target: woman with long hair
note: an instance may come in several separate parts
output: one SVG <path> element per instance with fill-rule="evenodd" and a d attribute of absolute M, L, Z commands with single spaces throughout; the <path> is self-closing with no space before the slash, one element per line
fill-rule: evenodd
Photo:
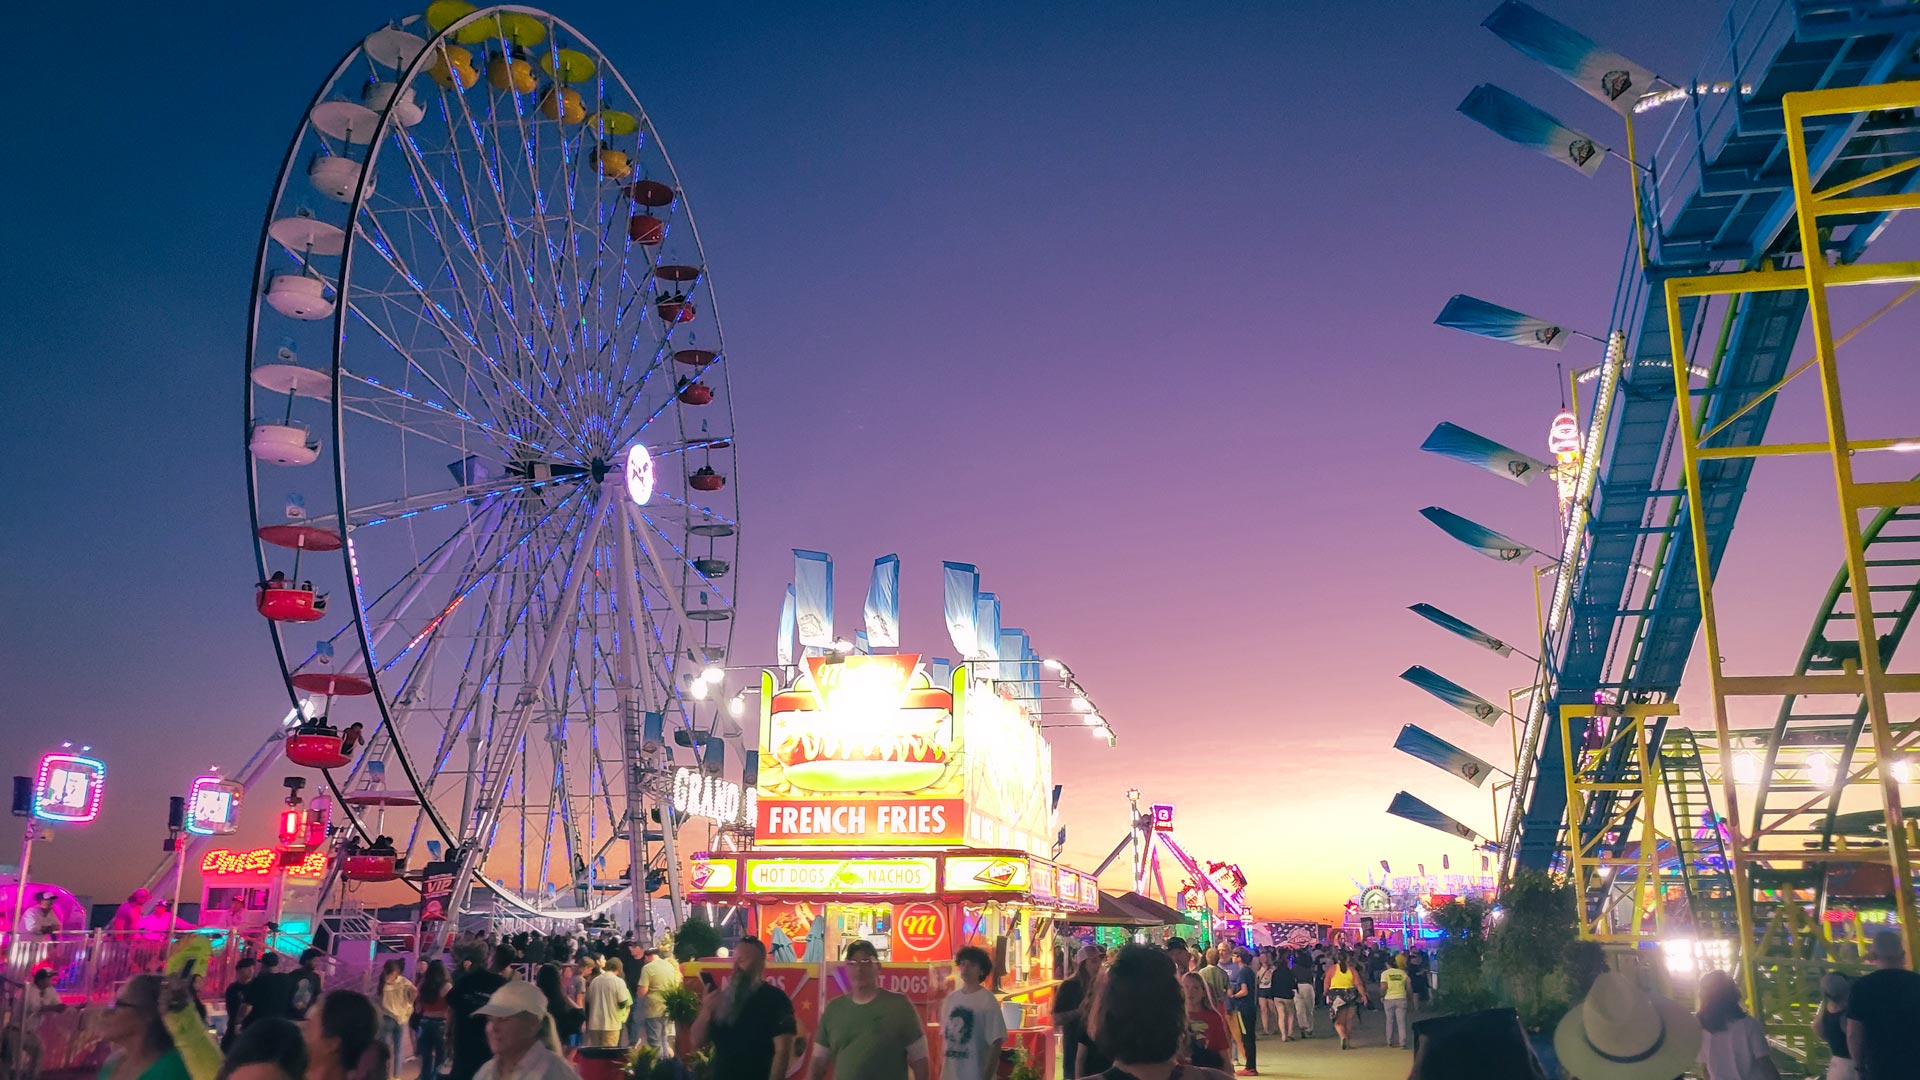
<path fill-rule="evenodd" d="M 1723 971 L 1709 971 L 1700 980 L 1698 1018 L 1704 1034 L 1699 1059 L 1705 1064 L 1707 1080 L 1780 1080 L 1780 1075 L 1771 1058 L 1763 1025 L 1743 1009 L 1739 988 L 1730 975 Z"/>
<path fill-rule="evenodd" d="M 565 993 L 559 966 L 553 963 L 545 963 L 536 971 L 534 983 L 547 999 L 548 1015 L 554 1028 L 557 1040 L 563 1046 L 571 1046 L 576 1042 L 584 1024 L 584 1010 L 574 1006 Z"/>
<path fill-rule="evenodd" d="M 417 988 L 413 1030 L 416 1055 L 420 1061 L 418 1080 L 436 1080 L 446 1059 L 447 1040 L 450 1012 L 447 997 L 450 986 L 450 977 L 443 960 L 436 958 L 427 964 Z"/>
<path fill-rule="evenodd" d="M 1185 1006 L 1187 1040 L 1184 1059 L 1197 1066 L 1224 1070 L 1227 1063 L 1225 1052 L 1231 1048 L 1232 1039 L 1225 1017 L 1205 980 L 1196 973 L 1189 972 L 1179 977 Z"/>
<path fill-rule="evenodd" d="M 386 1080 L 390 1073 L 386 1046 L 381 1042 L 379 1012 L 370 998 L 353 990 L 336 990 L 324 995 L 316 1007 L 311 1008 L 301 1024 L 309 1054 L 308 1080 Z"/>
<path fill-rule="evenodd" d="M 1367 1003 L 1366 985 L 1350 953 L 1344 950 L 1336 955 L 1335 962 L 1327 968 L 1325 979 L 1325 996 L 1335 1030 L 1341 1040 L 1341 1050 L 1350 1049 L 1354 1029 L 1357 1023 L 1359 1008 Z"/>
<path fill-rule="evenodd" d="M 404 1061 L 404 1033 L 410 1024 L 417 997 L 417 987 L 405 976 L 403 959 L 391 957 L 384 965 L 378 981 L 378 1001 L 380 1013 L 380 1035 L 389 1052 L 390 1067 L 397 1070 Z"/>
<path fill-rule="evenodd" d="M 1116 1080 L 1123 1080 L 1119 1074 L 1139 1080 L 1225 1080 L 1226 1074 L 1220 1070 L 1183 1064 L 1178 1060 L 1187 1034 L 1185 996 L 1168 953 L 1146 945 L 1130 944 L 1118 950 L 1097 989 L 1090 1031 L 1100 1051 L 1116 1063 L 1105 1075 Z"/>

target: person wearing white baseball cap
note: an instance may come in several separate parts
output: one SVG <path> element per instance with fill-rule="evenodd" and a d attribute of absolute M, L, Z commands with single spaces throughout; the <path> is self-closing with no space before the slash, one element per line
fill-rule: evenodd
<path fill-rule="evenodd" d="M 1564 1017 L 1555 1032 L 1554 1047 L 1565 1073 L 1580 1080 L 1674 1080 L 1693 1066 L 1700 1051 L 1702 1036 L 1699 1023 L 1685 1007 L 1642 990 L 1620 973 L 1605 972 L 1598 977 L 1584 1000 Z"/>
<path fill-rule="evenodd" d="M 499 987 L 474 1014 L 485 1018 L 487 1042 L 493 1056 L 479 1068 L 474 1080 L 579 1080 L 578 1074 L 562 1056 L 544 993 L 532 983 L 516 978 Z"/>

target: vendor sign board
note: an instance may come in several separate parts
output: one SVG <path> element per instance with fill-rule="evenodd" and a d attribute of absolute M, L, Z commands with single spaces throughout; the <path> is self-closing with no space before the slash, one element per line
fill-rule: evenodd
<path fill-rule="evenodd" d="M 964 665 L 936 685 L 916 653 L 807 657 L 805 669 L 791 686 L 780 686 L 772 672 L 764 673 L 754 842 L 761 846 L 867 847 L 960 846 L 1007 848 L 1043 855 L 1050 850 L 1051 749 L 1030 717 L 1014 703 L 995 695 L 991 681 L 973 679 Z"/>
<path fill-rule="evenodd" d="M 919 858 L 850 858 L 828 859 L 782 858 L 744 860 L 744 880 L 746 892 L 752 894 L 812 895 L 933 894 L 937 885 L 936 862 L 932 857 Z"/>

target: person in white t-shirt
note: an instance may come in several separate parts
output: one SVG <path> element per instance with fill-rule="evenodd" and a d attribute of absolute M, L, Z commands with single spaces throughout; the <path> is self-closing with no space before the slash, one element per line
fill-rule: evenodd
<path fill-rule="evenodd" d="M 1001 1049 L 1008 1035 L 998 997 L 983 985 L 993 972 L 993 959 L 983 948 L 971 946 L 960 949 L 955 960 L 963 985 L 946 996 L 941 1007 L 944 1058 L 942 1080 L 990 1080 L 997 1075 Z"/>
<path fill-rule="evenodd" d="M 585 1045 L 592 1047 L 608 1047 L 616 1045 L 633 1001 L 621 973 L 620 961 L 609 957 L 603 970 L 588 984 L 586 995 Z"/>

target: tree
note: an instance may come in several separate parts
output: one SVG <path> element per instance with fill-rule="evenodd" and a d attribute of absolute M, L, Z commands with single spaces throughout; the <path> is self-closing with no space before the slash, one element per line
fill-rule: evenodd
<path fill-rule="evenodd" d="M 1571 884 L 1541 872 L 1517 871 L 1500 895 L 1499 914 L 1487 937 L 1485 969 L 1494 988 L 1504 1002 L 1515 1007 L 1528 1030 L 1550 1029 L 1568 1011 L 1576 997 L 1575 975 L 1589 986 L 1593 978 L 1591 950 L 1580 949 L 1577 920 L 1578 899 Z"/>
<path fill-rule="evenodd" d="M 687 918 L 674 933 L 672 941 L 672 952 L 676 961 L 683 962 L 716 955 L 722 943 L 721 934 L 705 919 L 697 914 Z"/>

